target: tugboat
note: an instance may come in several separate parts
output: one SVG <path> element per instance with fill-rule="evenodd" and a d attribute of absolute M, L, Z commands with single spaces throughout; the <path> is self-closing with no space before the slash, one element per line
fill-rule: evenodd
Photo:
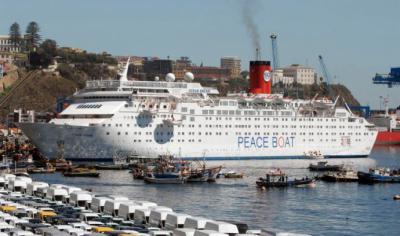
<path fill-rule="evenodd" d="M 400 169 L 398 170 L 393 170 L 382 168 L 376 168 L 374 169 L 370 169 L 369 172 L 361 172 L 361 171 L 357 173 L 359 180 L 359 182 L 366 183 L 400 183 Z"/>
<path fill-rule="evenodd" d="M 315 178 L 311 178 L 305 177 L 301 179 L 289 179 L 289 178 L 286 174 L 269 176 L 271 175 L 267 174 L 265 179 L 261 177 L 256 181 L 257 187 L 263 188 L 284 187 L 290 187 L 295 186 L 299 187 L 304 186 L 311 186 L 315 184 Z"/>
<path fill-rule="evenodd" d="M 358 177 L 356 172 L 353 170 L 349 168 L 346 168 L 338 172 L 330 172 L 326 174 L 321 177 L 321 180 L 329 182 L 356 182 L 358 181 Z"/>
<path fill-rule="evenodd" d="M 321 161 L 316 164 L 312 164 L 312 162 L 309 166 L 309 170 L 312 171 L 340 171 L 342 170 L 344 165 L 343 164 L 339 165 L 329 165 L 327 161 Z"/>

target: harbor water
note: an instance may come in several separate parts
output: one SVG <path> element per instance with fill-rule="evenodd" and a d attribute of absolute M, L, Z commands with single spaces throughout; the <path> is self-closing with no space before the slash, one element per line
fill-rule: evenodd
<path fill-rule="evenodd" d="M 221 164 L 228 169 L 233 169 L 246 175 L 243 179 L 218 179 L 216 183 L 204 183 L 176 185 L 162 185 L 146 184 L 140 180 L 133 180 L 132 175 L 126 171 L 102 171 L 99 179 L 87 178 L 65 178 L 60 173 L 31 175 L 34 180 L 78 186 L 87 189 L 91 189 L 95 192 L 123 195 L 133 199 L 138 199 L 154 201 L 161 205 L 172 207 L 175 211 L 184 212 L 188 214 L 220 220 L 236 220 L 248 223 L 251 229 L 272 228 L 316 235 L 400 235 L 400 202 L 392 199 L 395 194 L 400 194 L 400 184 L 380 184 L 370 185 L 354 183 L 327 183 L 318 181 L 315 188 L 296 188 L 261 190 L 256 187 L 255 182 L 258 177 L 264 176 L 268 168 L 277 167 L 281 168 L 291 176 L 312 176 L 318 173 L 309 172 L 307 168 L 311 160 L 258 160 L 256 161 L 237 161 L 209 162 L 210 166 Z M 380 166 L 391 168 L 400 168 L 400 147 L 378 147 L 373 150 L 370 158 L 350 159 L 329 159 L 329 163 L 342 163 L 349 165 L 358 170 L 366 170 L 371 167 Z"/>

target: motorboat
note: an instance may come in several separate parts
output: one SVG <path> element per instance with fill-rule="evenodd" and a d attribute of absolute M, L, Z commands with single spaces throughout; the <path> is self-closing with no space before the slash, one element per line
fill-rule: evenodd
<path fill-rule="evenodd" d="M 256 182 L 257 186 L 261 188 L 281 187 L 304 186 L 311 186 L 315 184 L 315 178 L 312 178 L 304 177 L 300 179 L 295 178 L 293 179 L 289 179 L 288 175 L 274 176 L 269 176 L 267 173 L 266 178 L 259 178 Z"/>
<path fill-rule="evenodd" d="M 340 171 L 344 166 L 343 164 L 335 165 L 331 165 L 326 161 L 319 161 L 321 162 L 317 162 L 317 164 L 315 164 L 311 163 L 309 166 L 309 170 L 312 171 Z"/>
<path fill-rule="evenodd" d="M 370 183 L 400 183 L 400 169 L 398 170 L 392 170 L 384 168 L 376 168 L 374 169 L 370 169 L 369 172 L 363 172 L 359 171 L 357 174 L 359 179 L 359 182 Z"/>
<path fill-rule="evenodd" d="M 357 182 L 358 180 L 357 171 L 356 173 L 353 169 L 347 168 L 349 169 L 344 169 L 338 172 L 329 172 L 321 177 L 321 180 L 329 182 Z"/>

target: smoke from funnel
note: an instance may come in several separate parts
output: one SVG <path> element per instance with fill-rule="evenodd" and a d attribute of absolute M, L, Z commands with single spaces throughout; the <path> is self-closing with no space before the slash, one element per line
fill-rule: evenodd
<path fill-rule="evenodd" d="M 242 9 L 242 12 L 243 22 L 245 25 L 250 37 L 251 37 L 253 49 L 256 54 L 256 58 L 260 56 L 261 55 L 257 55 L 257 50 L 259 54 L 261 50 L 260 39 L 260 35 L 256 24 L 253 18 L 256 12 L 257 8 L 257 1 L 252 0 L 248 0 L 246 1 L 242 1 L 241 5 Z"/>

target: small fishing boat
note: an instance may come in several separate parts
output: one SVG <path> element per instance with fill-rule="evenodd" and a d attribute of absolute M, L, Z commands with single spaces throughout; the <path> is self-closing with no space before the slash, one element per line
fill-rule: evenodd
<path fill-rule="evenodd" d="M 338 171 L 342 170 L 344 166 L 343 164 L 337 165 L 329 165 L 327 161 L 319 161 L 321 162 L 317 162 L 317 164 L 315 164 L 311 163 L 309 166 L 309 170 L 312 171 Z"/>
<path fill-rule="evenodd" d="M 394 194 L 393 200 L 400 200 L 400 194 L 396 194 L 395 196 Z"/>
<path fill-rule="evenodd" d="M 189 172 L 189 176 L 187 180 L 187 182 L 215 182 L 216 179 L 218 174 L 222 168 L 222 166 L 212 167 L 206 168 L 205 165 L 203 169 L 194 169 Z"/>
<path fill-rule="evenodd" d="M 98 164 L 94 165 L 94 168 L 98 170 L 125 170 L 129 169 L 129 165 L 115 164 L 106 164 L 100 163 L 102 164 Z"/>
<path fill-rule="evenodd" d="M 50 163 L 46 163 L 46 167 L 32 167 L 27 169 L 28 173 L 32 174 L 47 173 L 54 173 L 56 170 L 57 169 L 53 167 Z"/>
<path fill-rule="evenodd" d="M 329 182 L 357 182 L 358 180 L 357 172 L 349 168 L 348 169 L 344 169 L 338 172 L 330 172 L 326 174 L 321 177 L 321 180 Z"/>
<path fill-rule="evenodd" d="M 65 171 L 71 168 L 72 167 L 72 163 L 71 162 L 61 158 L 57 158 L 49 161 L 52 166 L 55 167 L 56 171 Z"/>
<path fill-rule="evenodd" d="M 315 185 L 315 180 L 316 179 L 312 178 L 305 177 L 301 179 L 289 179 L 288 175 L 274 176 L 270 176 L 267 174 L 266 178 L 259 178 L 256 182 L 257 186 L 261 188 L 271 188 L 278 187 L 276 188 L 285 187 L 294 187 L 294 186 L 298 187 L 307 186 L 311 186 Z"/>
<path fill-rule="evenodd" d="M 164 184 L 181 184 L 185 183 L 188 178 L 188 176 L 183 176 L 179 173 L 175 172 L 168 172 L 166 173 L 159 174 L 153 173 L 149 173 L 144 177 L 144 181 L 147 183 Z"/>
<path fill-rule="evenodd" d="M 63 172 L 63 175 L 66 177 L 99 177 L 100 175 L 101 174 L 94 169 L 84 168 L 72 168 L 68 170 Z"/>
<path fill-rule="evenodd" d="M 243 178 L 243 173 L 239 173 L 233 170 L 223 170 L 225 171 L 221 171 L 217 174 L 217 178 L 223 177 L 226 178 Z"/>
<path fill-rule="evenodd" d="M 227 172 L 229 173 L 225 173 L 224 176 L 226 178 L 243 178 L 244 174 L 243 176 L 243 173 L 231 172 Z"/>
<path fill-rule="evenodd" d="M 400 183 L 400 169 L 398 170 L 393 170 L 382 168 L 377 168 L 373 169 L 370 169 L 369 172 L 363 172 L 359 171 L 357 174 L 359 179 L 359 182 L 366 183 Z"/>

